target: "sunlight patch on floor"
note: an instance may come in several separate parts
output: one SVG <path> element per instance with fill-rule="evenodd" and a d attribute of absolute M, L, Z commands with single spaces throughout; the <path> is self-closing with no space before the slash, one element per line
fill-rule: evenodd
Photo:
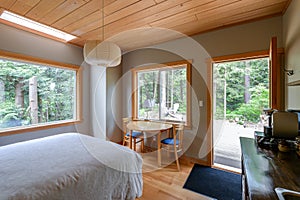
<path fill-rule="evenodd" d="M 224 165 L 216 163 L 213 165 L 213 168 L 222 169 L 226 171 L 228 171 L 236 173 L 241 173 L 241 169 L 237 168 Z"/>

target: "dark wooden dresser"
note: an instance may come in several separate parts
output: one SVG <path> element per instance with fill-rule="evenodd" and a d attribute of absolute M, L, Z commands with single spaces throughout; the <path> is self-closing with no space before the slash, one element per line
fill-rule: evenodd
<path fill-rule="evenodd" d="M 254 139 L 240 137 L 242 153 L 242 167 L 243 187 L 243 191 L 244 199 L 259 200 L 274 200 L 278 199 L 278 198 L 274 190 L 277 186 L 283 188 L 296 191 L 300 191 L 300 158 L 295 151 L 284 153 L 277 150 L 270 150 L 257 147 L 256 143 Z"/>

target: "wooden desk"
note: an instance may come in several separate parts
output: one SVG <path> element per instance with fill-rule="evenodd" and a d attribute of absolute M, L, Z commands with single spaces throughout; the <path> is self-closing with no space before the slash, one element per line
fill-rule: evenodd
<path fill-rule="evenodd" d="M 241 142 L 242 154 L 242 173 L 244 180 L 245 185 L 244 186 L 245 195 L 248 199 L 253 200 L 273 200 L 278 199 L 276 194 L 274 190 L 276 187 L 280 187 L 300 192 L 300 159 L 297 155 L 295 151 L 293 151 L 286 153 L 279 152 L 278 150 L 273 150 L 263 149 L 256 146 L 254 139 L 246 138 L 240 138 Z"/>
<path fill-rule="evenodd" d="M 127 125 L 127 127 L 130 131 L 130 148 L 132 148 L 132 131 L 139 131 L 144 133 L 144 135 L 148 132 L 152 132 L 156 134 L 157 136 L 157 148 L 158 166 L 161 166 L 161 142 L 160 144 L 161 138 L 161 133 L 165 131 L 169 131 L 167 132 L 169 133 L 173 126 L 170 124 L 163 123 L 159 122 L 147 121 L 130 121 Z"/>

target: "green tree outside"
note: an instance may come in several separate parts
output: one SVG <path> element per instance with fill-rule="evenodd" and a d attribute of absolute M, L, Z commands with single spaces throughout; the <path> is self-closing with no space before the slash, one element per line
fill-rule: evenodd
<path fill-rule="evenodd" d="M 0 129 L 4 128 L 27 125 L 31 125 L 29 94 L 29 79 L 36 75 L 37 78 L 38 114 L 38 123 L 42 123 L 73 119 L 75 115 L 74 111 L 75 101 L 75 91 L 76 73 L 75 71 L 58 68 L 11 61 L 2 59 L 0 62 L 0 101 L 1 99 L 0 108 Z"/>
<path fill-rule="evenodd" d="M 268 58 L 261 58 L 263 59 L 258 59 L 239 61 L 219 63 L 214 65 L 214 88 L 215 118 L 218 119 L 234 120 L 238 119 L 238 123 L 256 123 L 260 121 L 260 117 L 263 113 L 263 108 L 269 108 L 269 73 Z"/>

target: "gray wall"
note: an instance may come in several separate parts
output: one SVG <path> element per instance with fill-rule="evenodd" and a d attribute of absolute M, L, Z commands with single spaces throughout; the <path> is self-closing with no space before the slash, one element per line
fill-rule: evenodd
<path fill-rule="evenodd" d="M 121 142 L 123 138 L 122 137 L 122 120 L 120 116 L 122 115 L 122 104 L 121 106 L 122 100 L 122 89 L 118 86 L 122 83 L 118 80 L 120 80 L 122 76 L 122 68 L 121 66 L 117 66 L 115 67 L 107 68 L 106 71 L 106 92 L 107 90 L 106 99 L 106 117 L 110 120 L 106 120 L 106 136 L 108 140 L 115 142 Z"/>
<path fill-rule="evenodd" d="M 0 24 L 0 49 L 3 50 L 30 56 L 40 58 L 61 62 L 66 63 L 78 65 L 82 65 L 83 69 L 83 81 L 82 88 L 83 94 L 82 96 L 83 122 L 74 126 L 68 126 L 56 128 L 40 131 L 30 132 L 8 136 L 0 137 L 0 146 L 16 142 L 52 135 L 67 132 L 80 132 L 86 134 L 90 134 L 90 108 L 89 104 L 90 98 L 90 82 L 89 84 L 90 71 L 89 66 L 87 66 L 83 63 L 82 48 L 72 45 L 54 41 L 37 35 L 16 29 L 12 27 Z"/>
<path fill-rule="evenodd" d="M 287 81 L 290 82 L 300 80 L 300 25 L 299 21 L 300 17 L 300 0 L 293 0 L 290 5 L 283 17 L 283 26 L 284 42 L 286 63 L 285 68 L 294 70 L 294 76 L 287 76 Z M 295 109 L 300 109 L 300 86 L 288 86 L 287 89 L 287 101 L 286 108 Z"/>
<path fill-rule="evenodd" d="M 145 48 L 126 53 L 123 58 L 123 96 L 123 116 L 131 116 L 131 76 L 130 69 L 132 68 L 151 63 L 161 63 L 173 61 L 182 60 L 181 58 L 193 60 L 192 87 L 194 92 L 192 104 L 192 116 L 193 126 L 191 130 L 186 130 L 185 139 L 190 146 L 185 155 L 201 159 L 206 160 L 206 156 L 209 150 L 207 147 L 208 140 L 206 139 L 207 133 L 207 103 L 206 101 L 207 97 L 206 93 L 207 67 L 206 60 L 209 56 L 213 57 L 243 53 L 264 50 L 268 50 L 270 40 L 272 36 L 277 36 L 278 40 L 278 46 L 283 48 L 282 31 L 282 16 L 245 24 L 231 27 L 193 36 L 194 42 L 189 38 L 185 38 L 153 46 L 149 49 Z M 198 104 L 199 100 L 204 101 L 204 106 L 199 108 Z M 163 53 L 160 51 L 167 51 Z M 195 40 L 198 45 L 195 44 Z"/>
<path fill-rule="evenodd" d="M 199 42 L 209 53 L 213 57 L 243 53 L 264 50 L 269 50 L 270 40 L 272 36 L 277 36 L 278 48 L 283 47 L 282 30 L 282 17 L 276 17 L 268 19 L 245 24 L 223 29 L 194 36 L 193 38 Z"/>

